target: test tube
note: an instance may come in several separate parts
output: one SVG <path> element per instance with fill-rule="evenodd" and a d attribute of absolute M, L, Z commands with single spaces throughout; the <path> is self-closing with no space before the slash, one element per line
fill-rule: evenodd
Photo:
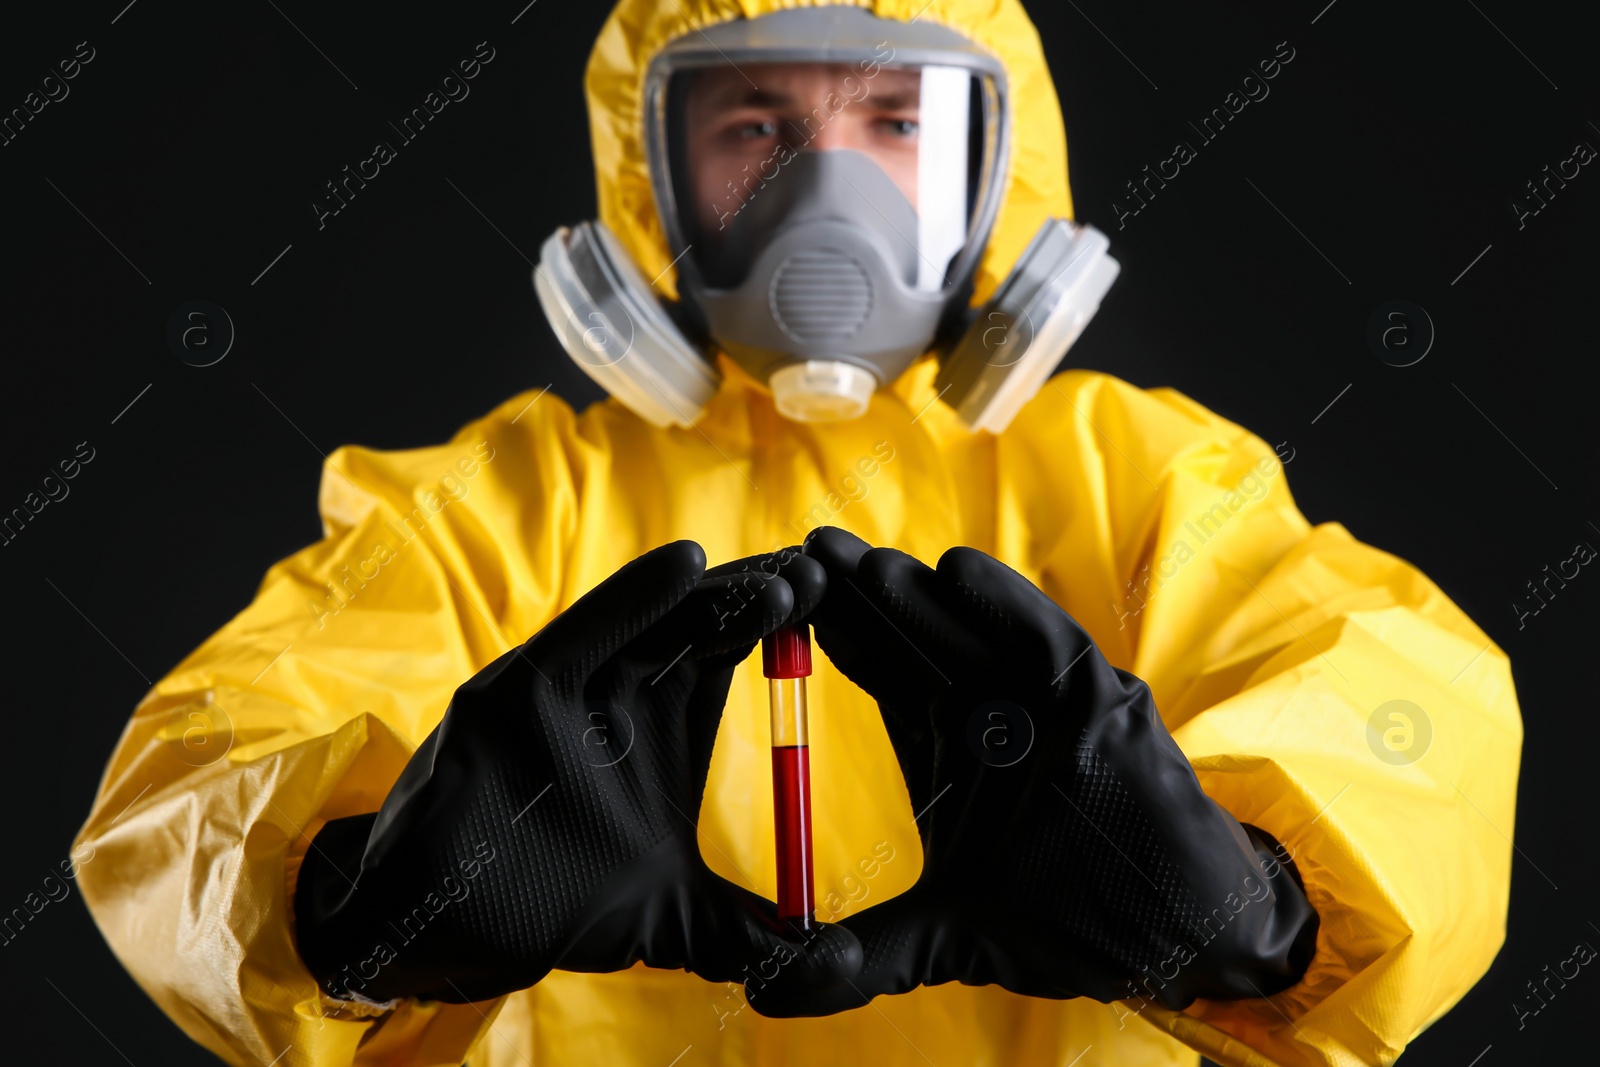
<path fill-rule="evenodd" d="M 813 928 L 813 879 L 807 719 L 806 678 L 812 673 L 808 623 L 781 628 L 763 640 L 763 668 L 769 683 L 777 881 L 777 911 L 781 927 L 808 934 Z"/>

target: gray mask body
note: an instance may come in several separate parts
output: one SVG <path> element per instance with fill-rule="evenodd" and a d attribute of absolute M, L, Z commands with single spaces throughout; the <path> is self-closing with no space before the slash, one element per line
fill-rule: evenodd
<path fill-rule="evenodd" d="M 884 169 L 863 152 L 840 150 L 796 152 L 771 180 L 765 180 L 725 223 L 720 246 L 700 260 L 711 266 L 684 272 L 684 294 L 699 305 L 711 335 L 737 364 L 764 382 L 788 365 L 824 360 L 845 363 L 871 374 L 879 384 L 892 381 L 918 356 L 928 350 L 950 295 L 947 287 L 933 292 L 918 290 L 917 212 Z"/>

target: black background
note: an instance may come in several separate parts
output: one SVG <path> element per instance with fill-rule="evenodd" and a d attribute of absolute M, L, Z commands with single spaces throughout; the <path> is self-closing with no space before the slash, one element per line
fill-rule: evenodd
<path fill-rule="evenodd" d="M 4 265 L 0 512 L 9 512 L 84 440 L 96 459 L 0 553 L 7 730 L 0 800 L 8 828 L 0 907 L 9 912 L 65 855 L 124 722 L 147 686 L 247 602 L 266 566 L 321 535 L 314 501 L 322 454 L 344 442 L 396 448 L 436 442 L 511 393 L 548 385 L 580 407 L 599 394 L 558 351 L 529 285 L 529 262 L 547 232 L 595 213 L 581 70 L 608 5 L 566 0 L 521 0 L 422 7 L 253 2 L 232 6 L 115 0 L 51 8 L 0 35 L 0 111 L 8 112 L 84 39 L 97 56 L 0 156 Z M 1589 165 L 1519 230 L 1511 199 L 1581 140 L 1600 146 L 1591 40 L 1575 10 L 1488 0 L 1399 5 L 1360 0 L 1214 5 L 1038 1 L 1032 6 L 1065 107 L 1077 214 L 1110 233 L 1123 278 L 1071 360 L 1148 386 L 1171 385 L 1295 453 L 1288 476 L 1304 512 L 1418 564 L 1510 653 L 1527 726 L 1508 941 L 1486 979 L 1405 1055 L 1411 1067 L 1565 1060 L 1600 985 L 1585 973 L 1519 1031 L 1511 1001 L 1582 940 L 1600 945 L 1593 838 L 1594 677 L 1600 578 L 1587 569 L 1520 630 L 1511 605 L 1529 579 L 1600 537 L 1595 468 L 1592 240 L 1600 213 L 1600 173 Z M 51 905 L 0 952 L 10 1021 L 0 1057 L 47 1053 L 53 1062 L 209 1063 L 125 976 L 77 899 Z M 483 40 L 497 55 L 456 102 L 320 231 L 309 204 Z M 208 369 L 181 363 L 164 340 L 170 313 L 193 298 L 224 306 L 238 329 L 231 353 Z M 1428 357 L 1410 368 L 1387 366 L 1365 341 L 1369 315 L 1395 298 L 1423 306 L 1438 332 Z M 1283 41 L 1296 56 L 1215 142 L 1202 147 L 1189 129 Z M 1180 139 L 1197 143 L 1198 158 L 1119 230 L 1112 200 Z"/>

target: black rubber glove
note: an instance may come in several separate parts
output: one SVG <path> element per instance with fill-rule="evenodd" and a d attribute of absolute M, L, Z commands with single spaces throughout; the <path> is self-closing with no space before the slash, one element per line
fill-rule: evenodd
<path fill-rule="evenodd" d="M 636 963 L 689 970 L 713 981 L 749 981 L 774 990 L 838 980 L 860 968 L 860 947 L 848 934 L 829 926 L 803 948 L 788 945 L 778 933 L 773 904 L 711 873 L 697 847 L 697 823 L 712 750 L 733 671 L 763 635 L 808 615 L 825 590 L 823 569 L 794 549 L 731 563 L 706 574 L 703 550 L 690 540 L 646 552 L 588 593 L 520 647 L 497 659 L 458 689 L 441 723 L 419 747 L 377 813 L 331 821 L 318 833 L 300 871 L 295 900 L 298 948 L 305 963 L 331 997 L 383 1003 L 408 995 L 456 1003 L 486 999 L 532 985 L 553 968 L 594 972 L 622 970 Z"/>
<path fill-rule="evenodd" d="M 951 548 L 934 571 L 902 552 L 870 546 L 843 531 L 823 527 L 809 537 L 804 551 L 828 569 L 828 596 L 810 618 L 821 648 L 843 673 L 876 698 L 903 770 L 923 841 L 924 871 L 909 891 L 843 921 L 866 950 L 863 970 L 825 989 L 777 992 L 751 1002 L 768 1015 L 819 1015 L 855 1007 L 877 995 L 956 980 L 1041 997 L 1146 998 L 1179 1010 L 1196 998 L 1263 997 L 1297 982 L 1313 954 L 1318 919 L 1270 836 L 1242 826 L 1202 792 L 1195 773 L 1161 721 L 1144 682 L 1109 665 L 1083 630 L 1029 580 L 973 548 Z"/>

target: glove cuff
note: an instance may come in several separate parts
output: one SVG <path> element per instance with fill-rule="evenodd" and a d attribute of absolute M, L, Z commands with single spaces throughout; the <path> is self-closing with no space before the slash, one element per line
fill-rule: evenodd
<path fill-rule="evenodd" d="M 1307 898 L 1303 879 L 1287 849 L 1270 834 L 1250 824 L 1240 824 L 1254 848 L 1265 881 L 1271 886 L 1273 894 L 1274 924 L 1279 927 L 1278 944 L 1271 954 L 1270 985 L 1262 985 L 1261 992 L 1269 995 L 1296 984 L 1306 973 L 1315 954 L 1320 917 Z"/>
<path fill-rule="evenodd" d="M 351 899 L 361 871 L 361 861 L 378 813 L 370 813 L 329 821 L 315 836 L 301 866 L 293 904 L 296 946 L 301 958 L 325 995 L 337 1001 L 359 1002 L 374 1007 L 393 1006 L 394 1000 L 375 998 L 366 987 L 378 975 L 374 967 L 363 967 L 372 945 L 351 917 L 355 910 Z M 356 950 L 362 944 L 369 952 Z"/>

